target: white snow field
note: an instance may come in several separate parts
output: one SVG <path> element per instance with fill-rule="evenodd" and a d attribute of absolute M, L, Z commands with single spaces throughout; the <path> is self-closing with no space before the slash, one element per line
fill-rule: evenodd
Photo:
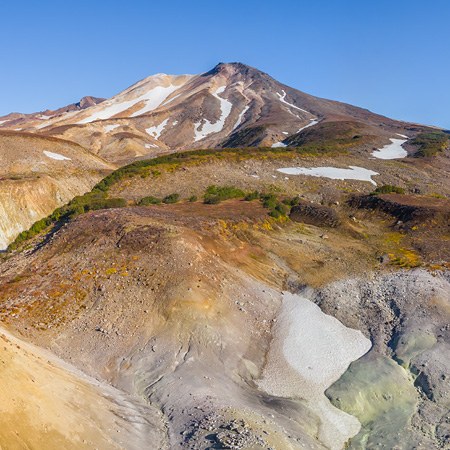
<path fill-rule="evenodd" d="M 405 136 L 401 135 L 402 137 L 406 137 L 406 139 L 398 139 L 392 138 L 390 139 L 391 143 L 386 145 L 380 149 L 373 151 L 372 154 L 375 158 L 387 160 L 391 159 L 395 159 L 406 158 L 407 154 L 406 150 L 401 146 L 409 139 Z"/>
<path fill-rule="evenodd" d="M 43 153 L 49 158 L 60 161 L 68 160 L 69 161 L 72 159 L 67 157 L 66 157 L 60 154 L 47 151 L 44 150 Z"/>
<path fill-rule="evenodd" d="M 166 118 L 162 123 L 157 126 L 153 126 L 146 129 L 146 132 L 151 136 L 157 139 L 159 139 L 159 138 L 165 127 L 169 119 L 170 118 Z"/>
<path fill-rule="evenodd" d="M 245 106 L 241 113 L 240 113 L 238 118 L 234 126 L 233 125 L 233 130 L 235 129 L 241 124 L 244 117 L 246 113 L 249 109 L 249 106 Z"/>
<path fill-rule="evenodd" d="M 114 98 L 98 105 L 97 110 L 87 117 L 76 123 L 85 124 L 96 120 L 107 119 L 127 110 L 140 102 L 145 102 L 145 106 L 132 114 L 133 117 L 152 111 L 162 104 L 168 96 L 182 86 L 178 85 L 170 85 L 166 87 L 158 86 L 143 93 L 137 97 L 130 100 L 122 100 L 120 98 Z"/>
<path fill-rule="evenodd" d="M 303 130 L 312 126 L 313 126 L 320 122 L 316 119 L 310 119 L 310 123 L 300 128 L 297 132 L 298 133 Z"/>
<path fill-rule="evenodd" d="M 323 167 L 319 167 L 305 168 L 301 167 L 283 168 L 277 169 L 279 172 L 290 175 L 304 175 L 318 177 L 323 177 L 333 179 L 344 180 L 348 179 L 369 182 L 376 186 L 376 182 L 371 177 L 380 174 L 377 172 L 356 166 L 349 166 L 349 168 Z"/>
<path fill-rule="evenodd" d="M 277 92 L 276 94 L 278 95 L 280 101 L 285 104 L 300 111 L 310 114 L 311 114 L 310 112 L 300 108 L 286 101 L 285 99 L 287 95 L 285 91 L 283 89 L 281 94 Z"/>
<path fill-rule="evenodd" d="M 121 124 L 112 124 L 110 125 L 105 125 L 104 127 L 104 131 L 108 133 L 109 132 L 121 126 L 119 125 Z"/>
<path fill-rule="evenodd" d="M 271 146 L 272 148 L 287 147 L 287 145 L 280 141 L 278 142 L 277 142 L 271 145 L 273 146 Z"/>
<path fill-rule="evenodd" d="M 284 292 L 282 304 L 274 330 L 274 337 L 268 355 L 268 359 L 262 378 L 258 384 L 270 394 L 283 397 L 304 399 L 308 405 L 320 418 L 319 439 L 332 450 L 341 450 L 348 439 L 356 435 L 360 429 L 360 423 L 356 418 L 334 407 L 324 395 L 325 390 L 341 377 L 351 363 L 365 354 L 371 347 L 371 342 L 358 330 L 348 328 L 335 318 L 326 314 L 314 303 L 305 297 Z"/>
<path fill-rule="evenodd" d="M 170 103 L 180 96 L 181 94 L 182 93 L 178 94 L 169 99 L 163 103 L 162 104 L 161 106 L 164 106 Z"/>
<path fill-rule="evenodd" d="M 208 119 L 203 119 L 199 122 L 194 124 L 195 142 L 203 139 L 210 134 L 220 132 L 223 128 L 226 120 L 230 113 L 233 106 L 231 102 L 226 99 L 221 98 L 219 95 L 225 91 L 226 86 L 222 86 L 217 89 L 212 95 L 220 101 L 221 116 L 215 123 L 211 123 Z"/>

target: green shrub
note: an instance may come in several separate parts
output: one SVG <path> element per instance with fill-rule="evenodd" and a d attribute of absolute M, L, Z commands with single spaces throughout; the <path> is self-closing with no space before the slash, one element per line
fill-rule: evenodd
<path fill-rule="evenodd" d="M 252 191 L 254 192 L 247 193 L 247 194 L 244 198 L 245 201 L 252 201 L 258 199 L 260 197 L 260 193 L 257 191 Z"/>
<path fill-rule="evenodd" d="M 437 131 L 433 132 L 424 132 L 419 134 L 409 142 L 413 145 L 419 146 L 419 148 L 415 155 L 417 157 L 431 157 L 444 150 L 448 146 L 449 140 L 449 136 L 441 131 Z"/>
<path fill-rule="evenodd" d="M 283 204 L 289 207 L 295 206 L 299 204 L 300 202 L 300 198 L 298 197 L 295 197 L 291 198 L 284 198 L 282 201 Z"/>
<path fill-rule="evenodd" d="M 210 185 L 206 190 L 204 197 L 204 203 L 209 204 L 216 204 L 224 200 L 236 198 L 241 198 L 245 196 L 245 193 L 241 189 L 231 186 L 222 186 Z"/>
<path fill-rule="evenodd" d="M 290 210 L 291 203 L 292 199 L 284 199 L 281 203 L 275 194 L 270 193 L 268 194 L 261 194 L 260 199 L 262 203 L 265 208 L 269 209 L 269 214 L 271 217 L 278 218 L 282 216 L 287 216 Z"/>
<path fill-rule="evenodd" d="M 163 201 L 160 201 L 162 200 L 152 196 L 146 196 L 148 197 L 143 197 L 138 203 L 138 205 L 143 206 L 145 206 L 159 204 Z"/>
<path fill-rule="evenodd" d="M 275 209 L 274 209 L 269 212 L 269 216 L 273 217 L 274 218 L 278 218 L 282 216 L 282 213 Z"/>
<path fill-rule="evenodd" d="M 275 210 L 279 212 L 282 215 L 287 215 L 288 211 L 289 211 L 289 207 L 283 204 L 283 203 L 279 203 L 275 206 Z"/>
<path fill-rule="evenodd" d="M 198 200 L 197 196 L 193 195 L 190 197 L 189 197 L 188 201 L 191 202 L 196 202 Z"/>
<path fill-rule="evenodd" d="M 173 193 L 169 195 L 165 197 L 164 196 L 163 203 L 169 204 L 173 204 L 178 202 L 180 198 L 180 195 L 177 193 Z"/>
<path fill-rule="evenodd" d="M 205 195 L 204 199 L 204 203 L 207 204 L 217 204 L 221 202 L 221 198 L 219 196 L 211 195 Z"/>
<path fill-rule="evenodd" d="M 270 209 L 275 209 L 276 205 L 278 204 L 278 200 L 276 196 L 273 194 L 262 194 L 261 196 L 261 200 L 263 204 L 264 207 Z"/>
<path fill-rule="evenodd" d="M 405 190 L 402 188 L 397 186 L 391 185 L 382 185 L 384 186 L 377 187 L 373 193 L 372 192 L 373 195 L 380 194 L 386 194 L 391 193 L 404 194 Z"/>

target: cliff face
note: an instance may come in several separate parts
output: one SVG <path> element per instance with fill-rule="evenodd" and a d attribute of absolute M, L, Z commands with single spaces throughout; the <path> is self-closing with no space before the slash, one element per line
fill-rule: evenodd
<path fill-rule="evenodd" d="M 0 136 L 0 160 L 2 164 L 0 168 L 0 249 L 4 249 L 20 232 L 30 227 L 33 223 L 49 214 L 56 208 L 67 202 L 75 196 L 79 195 L 91 189 L 94 184 L 114 167 L 99 158 L 92 155 L 79 145 L 72 143 L 52 138 L 45 138 L 22 133 L 12 133 L 2 132 Z"/>

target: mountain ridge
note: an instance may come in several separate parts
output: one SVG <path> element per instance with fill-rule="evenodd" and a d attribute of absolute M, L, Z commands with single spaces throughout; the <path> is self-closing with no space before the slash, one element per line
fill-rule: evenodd
<path fill-rule="evenodd" d="M 223 147 L 231 142 L 235 146 L 245 145 L 237 133 L 253 131 L 252 145 L 261 146 L 284 145 L 288 138 L 299 132 L 320 122 L 350 120 L 380 127 L 379 134 L 386 139 L 389 133 L 398 132 L 404 134 L 413 124 L 392 119 L 346 103 L 316 97 L 278 82 L 268 74 L 240 62 L 220 63 L 210 70 L 198 75 L 169 75 L 160 73 L 144 78 L 109 99 L 93 99 L 80 109 L 59 108 L 50 117 L 34 114 L 9 120 L 8 116 L 0 117 L 0 129 L 9 129 L 60 137 L 77 142 L 111 162 L 120 164 L 138 158 L 182 149 Z M 111 147 L 121 147 L 120 154 Z"/>

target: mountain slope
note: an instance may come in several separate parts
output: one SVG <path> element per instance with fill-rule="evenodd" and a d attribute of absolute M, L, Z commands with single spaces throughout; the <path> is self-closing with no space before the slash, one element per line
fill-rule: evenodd
<path fill-rule="evenodd" d="M 320 122 L 350 121 L 375 127 L 378 138 L 385 141 L 397 133 L 404 133 L 411 125 L 389 119 L 366 110 L 342 103 L 315 97 L 281 84 L 265 73 L 240 63 L 221 63 L 210 71 L 199 75 L 185 75 L 175 76 L 160 74 L 148 77 L 108 100 L 81 110 L 54 115 L 46 120 L 32 116 L 12 122 L 6 121 L 7 117 L 0 118 L 0 128 L 15 128 L 19 126 L 27 131 L 62 137 L 77 142 L 108 160 L 121 163 L 138 157 L 181 149 L 233 146 L 269 146 L 285 141 L 291 136 Z"/>
<path fill-rule="evenodd" d="M 287 164 L 317 163 L 317 157 L 306 158 L 289 149 L 251 150 L 177 153 L 119 170 L 96 187 L 107 196 L 126 198 L 128 207 L 89 212 L 47 230 L 12 253 L 0 265 L 0 321 L 33 342 L 46 347 L 83 370 L 162 410 L 168 425 L 169 449 L 202 449 L 235 445 L 239 448 L 323 449 L 359 448 L 367 440 L 379 447 L 407 449 L 417 447 L 436 449 L 445 445 L 447 405 L 450 393 L 445 375 L 448 371 L 448 316 L 449 277 L 447 267 L 450 251 L 441 244 L 448 234 L 449 200 L 414 194 L 368 196 L 391 204 L 391 209 L 364 209 L 362 201 L 374 187 L 362 180 L 328 180 L 321 182 L 306 176 L 280 175 L 279 169 Z M 190 198 L 204 196 L 211 184 L 233 187 L 239 198 L 212 204 Z M 406 189 L 411 182 L 420 182 L 427 172 L 401 161 L 402 170 L 377 175 L 387 181 L 397 173 Z M 161 198 L 181 192 L 179 204 L 148 204 L 141 199 Z M 286 212 L 293 196 L 298 202 L 295 215 L 270 217 L 269 208 Z M 269 197 L 242 200 L 243 196 L 257 190 Z M 418 214 L 402 215 L 405 205 L 414 205 Z M 432 202 L 437 211 L 432 221 L 426 212 Z M 326 213 L 340 220 L 326 222 Z M 391 167 L 379 159 L 379 168 Z M 336 157 L 341 165 L 348 157 Z M 348 203 L 354 195 L 361 201 Z"/>
<path fill-rule="evenodd" d="M 33 223 L 52 212 L 55 208 L 66 203 L 74 197 L 90 190 L 94 184 L 112 170 L 114 166 L 87 151 L 77 144 L 52 137 L 46 137 L 34 134 L 0 131 L 0 159 L 2 163 L 0 170 L 0 250 L 6 248 L 9 243 L 22 231 L 29 228 Z"/>

